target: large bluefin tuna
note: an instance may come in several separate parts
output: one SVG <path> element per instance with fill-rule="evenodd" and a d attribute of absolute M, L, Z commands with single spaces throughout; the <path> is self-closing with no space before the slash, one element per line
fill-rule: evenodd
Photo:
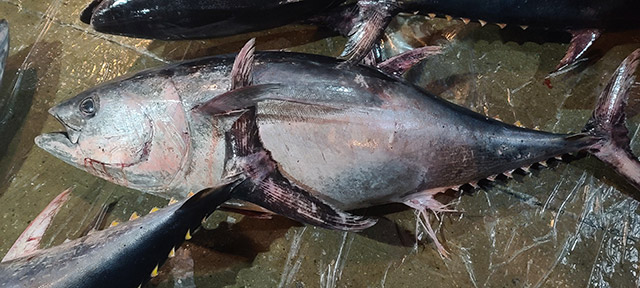
<path fill-rule="evenodd" d="M 139 218 L 133 214 L 131 221 L 100 231 L 93 231 L 88 235 L 52 248 L 41 250 L 33 250 L 33 237 L 22 237 L 17 241 L 30 242 L 27 248 L 20 248 L 21 255 L 7 255 L 0 265 L 0 287 L 85 287 L 89 288 L 104 287 L 138 287 L 157 274 L 158 266 L 171 256 L 184 240 L 188 240 L 204 218 L 211 214 L 217 207 L 229 198 L 232 190 L 241 179 L 214 189 L 206 189 L 189 198 Z M 70 192 L 66 191 L 55 199 L 37 220 L 49 221 Z M 41 225 L 41 221 L 37 221 L 39 228 L 33 231 L 41 234 L 48 224 Z"/>
<path fill-rule="evenodd" d="M 214 185 L 227 175 L 243 174 L 252 180 L 242 184 L 235 196 L 296 220 L 335 229 L 356 230 L 373 225 L 373 220 L 348 214 L 347 210 L 395 202 L 404 203 L 423 212 L 427 210 L 444 211 L 445 207 L 433 198 L 435 194 L 543 161 L 569 153 L 587 151 L 611 165 L 637 187 L 640 187 L 640 163 L 630 154 L 622 110 L 640 52 L 636 51 L 620 66 L 615 78 L 604 92 L 592 118 L 584 132 L 575 134 L 555 134 L 516 127 L 486 117 L 432 95 L 406 82 L 365 66 L 345 66 L 337 59 L 313 55 L 273 52 L 253 54 L 245 47 L 234 62 L 231 56 L 213 57 L 181 63 L 139 73 L 131 77 L 94 88 L 49 110 L 67 129 L 66 133 L 43 134 L 36 139 L 37 145 L 68 163 L 96 175 L 125 186 L 166 196 L 182 194 L 186 191 Z"/>
<path fill-rule="evenodd" d="M 163 0 L 94 0 L 82 13 L 81 20 L 100 32 L 136 37 L 171 40 L 172 39 L 192 39 L 218 37 L 231 35 L 271 28 L 302 20 L 345 1 L 343 0 L 300 0 L 292 1 L 270 0 L 195 0 L 185 1 Z"/>

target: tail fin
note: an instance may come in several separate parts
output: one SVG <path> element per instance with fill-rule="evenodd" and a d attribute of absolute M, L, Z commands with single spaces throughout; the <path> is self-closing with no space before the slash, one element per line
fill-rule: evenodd
<path fill-rule="evenodd" d="M 637 49 L 622 62 L 601 95 L 591 118 L 585 127 L 583 131 L 602 139 L 590 147 L 592 154 L 596 157 L 614 168 L 616 172 L 625 178 L 632 185 L 640 191 L 640 162 L 632 153 L 630 147 L 630 140 L 625 123 L 626 118 L 624 110 L 627 100 L 627 94 L 635 79 L 634 74 L 637 67 L 640 63 L 640 49 Z"/>

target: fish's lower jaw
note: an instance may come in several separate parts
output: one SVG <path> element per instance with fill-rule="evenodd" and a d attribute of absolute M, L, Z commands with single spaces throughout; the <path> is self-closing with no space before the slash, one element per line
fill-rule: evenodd
<path fill-rule="evenodd" d="M 69 164 L 82 169 L 79 164 L 78 159 L 76 156 L 76 152 L 77 148 L 75 144 L 71 143 L 67 136 L 66 132 L 56 132 L 52 133 L 41 134 L 34 139 L 35 144 L 42 149 L 46 151 L 56 157 Z"/>

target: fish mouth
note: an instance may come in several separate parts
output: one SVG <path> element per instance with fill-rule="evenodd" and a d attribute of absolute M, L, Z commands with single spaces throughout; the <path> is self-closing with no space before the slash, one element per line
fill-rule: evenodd
<path fill-rule="evenodd" d="M 53 116 L 59 123 L 61 123 L 66 130 L 66 132 L 58 132 L 60 133 L 64 133 L 72 144 L 77 144 L 80 135 L 81 129 L 73 126 L 64 121 L 54 110 L 55 107 L 52 108 L 48 110 L 49 114 Z"/>
<path fill-rule="evenodd" d="M 64 132 L 53 132 L 39 135 L 34 140 L 36 145 L 54 156 L 66 162 L 75 166 L 74 152 L 76 149 L 76 145 L 69 140 L 68 133 Z"/>
<path fill-rule="evenodd" d="M 66 123 L 62 119 L 55 111 L 55 106 L 47 111 L 65 127 L 66 131 L 61 131 L 41 134 L 34 139 L 36 145 L 46 151 L 58 158 L 70 164 L 75 165 L 75 158 L 77 147 L 77 143 L 79 138 L 80 130 Z"/>

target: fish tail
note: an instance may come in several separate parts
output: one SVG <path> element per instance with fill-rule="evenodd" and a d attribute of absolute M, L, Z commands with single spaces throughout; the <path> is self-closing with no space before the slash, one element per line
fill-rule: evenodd
<path fill-rule="evenodd" d="M 616 172 L 622 176 L 632 185 L 640 191 L 640 162 L 630 149 L 630 139 L 628 134 L 628 130 L 625 124 L 626 118 L 624 110 L 626 106 L 628 96 L 628 92 L 635 80 L 634 73 L 637 67 L 640 63 L 640 48 L 632 53 L 623 61 L 615 72 L 610 81 L 600 96 L 598 102 L 591 118 L 582 131 L 600 139 L 589 147 L 589 152 L 599 159 L 612 167 Z"/>

